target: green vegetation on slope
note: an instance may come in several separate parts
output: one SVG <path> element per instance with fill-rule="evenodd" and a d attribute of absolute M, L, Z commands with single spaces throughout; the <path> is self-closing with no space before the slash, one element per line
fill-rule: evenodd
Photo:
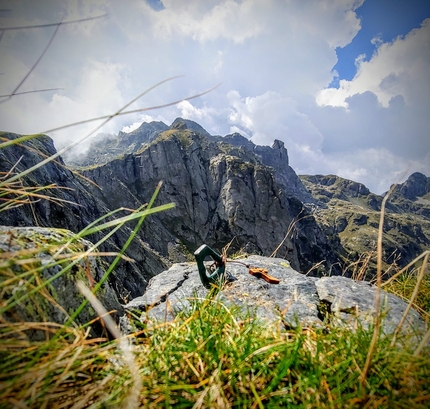
<path fill-rule="evenodd" d="M 273 407 L 312 408 L 424 408 L 430 405 L 429 385 L 430 373 L 429 347 L 415 338 L 399 334 L 395 343 L 392 336 L 379 335 L 373 345 L 373 329 L 326 328 L 300 328 L 284 331 L 281 324 L 269 327 L 255 317 L 252 311 L 243 316 L 237 309 L 223 305 L 214 298 L 192 300 L 192 308 L 180 314 L 171 323 L 141 322 L 137 317 L 131 318 L 135 333 L 130 334 L 137 375 L 132 371 L 126 362 L 118 340 L 110 340 L 106 337 L 90 339 L 87 324 L 79 325 L 74 321 L 81 307 L 71 313 L 67 324 L 28 321 L 4 314 L 36 294 L 49 302 L 48 283 L 37 273 L 43 270 L 43 263 L 38 258 L 41 251 L 57 254 L 58 247 L 68 249 L 67 255 L 53 260 L 59 275 L 64 275 L 76 260 L 87 260 L 88 255 L 71 245 L 78 242 L 80 237 L 93 231 L 117 227 L 128 221 L 138 219 L 141 223 L 148 212 L 140 209 L 128 216 L 102 224 L 95 223 L 79 234 L 68 236 L 57 244 L 40 242 L 30 251 L 12 248 L 0 254 L 0 291 L 2 295 L 0 309 L 0 406 L 6 408 L 22 407 L 31 408 L 129 407 L 134 376 L 139 378 L 139 407 L 226 408 L 231 407 L 254 408 Z M 16 198 L 9 190 L 16 187 L 7 182 L 9 175 L 0 175 L 0 194 L 13 205 Z M 428 314 L 429 287 L 427 280 L 420 285 L 419 302 L 423 315 Z M 410 298 L 414 280 L 402 288 L 403 276 L 398 276 L 391 289 L 406 298 Z M 44 332 L 44 340 L 32 339 L 26 335 L 36 330 Z M 25 295 L 13 289 L 25 286 L 31 291 Z M 363 370 L 370 355 L 369 368 Z M 33 298 L 36 311 L 38 297 Z M 52 308 L 59 308 L 57 304 L 52 301 Z M 21 267 L 18 271 L 11 260 Z"/>

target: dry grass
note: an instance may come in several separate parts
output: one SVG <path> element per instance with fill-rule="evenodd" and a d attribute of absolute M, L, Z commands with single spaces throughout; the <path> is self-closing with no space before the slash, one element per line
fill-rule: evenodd
<path fill-rule="evenodd" d="M 139 316 L 129 316 L 136 332 L 126 337 L 118 333 L 112 323 L 107 324 L 116 338 L 112 340 L 107 337 L 90 338 L 88 323 L 79 326 L 75 321 L 86 303 L 67 313 L 68 319 L 64 325 L 43 320 L 42 300 L 58 310 L 62 308 L 47 290 L 52 282 L 95 253 L 99 245 L 129 220 L 138 220 L 137 226 L 99 283 L 93 283 L 92 293 L 82 290 L 99 314 L 108 322 L 109 313 L 102 309 L 93 296 L 115 267 L 146 217 L 153 212 L 166 210 L 168 206 L 152 209 L 153 200 L 147 206 L 109 223 L 100 218 L 82 231 L 55 245 L 38 244 L 32 251 L 20 250 L 1 253 L 0 278 L 0 408 L 105 408 L 123 406 L 131 407 L 256 408 L 271 407 L 316 408 L 422 408 L 430 406 L 429 382 L 430 374 L 429 347 L 430 331 L 425 334 L 418 345 L 399 331 L 393 336 L 380 335 L 381 316 L 377 312 L 373 328 L 369 330 L 358 327 L 356 331 L 340 328 L 280 330 L 279 324 L 272 327 L 260 322 L 251 311 L 245 314 L 237 308 L 224 306 L 214 298 L 192 300 L 191 308 L 179 315 L 172 323 L 141 322 Z M 97 127 L 71 146 L 19 173 L 12 168 L 0 178 L 0 211 L 31 204 L 36 200 L 58 200 L 47 193 L 53 186 L 28 188 L 23 181 L 25 176 L 61 155 L 101 128 Z M 425 310 L 430 294 L 426 272 L 429 256 L 428 252 L 386 283 L 387 289 L 393 289 L 410 300 L 410 306 L 419 303 Z M 40 322 L 25 321 L 11 312 L 30 299 L 40 317 Z M 106 231 L 104 238 L 86 251 L 72 248 L 85 234 Z M 382 237 L 384 205 L 381 216 L 377 254 L 378 262 L 377 284 L 379 297 L 382 280 Z M 39 273 L 49 265 L 58 266 L 60 272 L 49 280 L 41 280 Z M 15 140 L 0 142 L 0 149 L 30 140 L 36 136 L 28 135 Z M 136 111 L 125 111 L 134 100 L 114 113 L 103 117 L 105 123 L 114 117 Z M 414 278 L 405 273 L 422 259 L 422 264 Z M 357 278 L 366 277 L 366 255 L 357 273 Z M 39 255 L 41 251 L 52 255 L 49 263 L 42 264 Z M 35 340 L 28 336 L 35 331 L 43 332 L 44 340 Z M 294 220 L 285 236 L 286 241 L 299 220 Z M 8 98 L 16 96 L 25 78 Z M 403 288 L 395 283 L 408 282 Z"/>

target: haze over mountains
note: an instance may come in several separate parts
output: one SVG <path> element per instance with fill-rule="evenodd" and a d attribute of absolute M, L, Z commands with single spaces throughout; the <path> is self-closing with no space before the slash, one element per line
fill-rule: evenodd
<path fill-rule="evenodd" d="M 271 147 L 256 145 L 238 133 L 222 136 L 212 136 L 195 122 L 179 118 L 169 126 L 161 122 L 144 123 L 131 133 L 101 134 L 94 139 L 86 156 L 68 158 L 69 162 L 85 179 L 72 172 L 62 162 L 49 164 L 25 177 L 25 184 L 44 186 L 52 183 L 73 190 L 55 189 L 50 194 L 72 202 L 65 207 L 49 201 L 38 201 L 32 206 L 23 206 L 0 213 L 0 225 L 28 226 L 35 225 L 67 228 L 77 232 L 103 214 L 120 207 L 136 208 L 149 201 L 159 180 L 164 182 L 156 204 L 175 202 L 174 209 L 147 218 L 134 243 L 129 247 L 128 254 L 136 263 L 122 263 L 111 280 L 119 295 L 126 298 L 140 295 L 151 277 L 166 269 L 171 263 L 191 259 L 193 251 L 204 243 L 220 251 L 230 243 L 229 254 L 241 252 L 286 258 L 300 272 L 315 275 L 343 274 L 351 275 L 366 261 L 364 255 L 375 250 L 380 209 L 383 198 L 370 192 L 364 185 L 332 175 L 298 176 L 289 165 L 288 152 L 283 142 L 275 140 Z M 384 259 L 387 264 L 405 265 L 424 250 L 430 248 L 430 178 L 416 172 L 395 189 L 388 201 L 384 237 Z M 44 135 L 19 146 L 11 146 L 0 151 L 0 171 L 7 172 L 22 157 L 15 170 L 22 170 L 41 160 L 41 155 L 28 147 L 49 155 L 56 151 L 51 140 Z M 124 243 L 129 232 L 127 227 L 112 237 L 105 248 L 118 248 Z M 16 134 L 2 133 L 2 138 L 15 139 Z M 371 256 L 369 271 L 372 275 L 373 260 Z"/>

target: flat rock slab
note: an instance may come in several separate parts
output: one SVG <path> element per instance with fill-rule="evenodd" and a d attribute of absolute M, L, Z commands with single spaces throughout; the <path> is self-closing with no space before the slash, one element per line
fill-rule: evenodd
<path fill-rule="evenodd" d="M 357 322 L 356 318 L 365 326 L 372 322 L 375 311 L 375 297 L 376 287 L 366 282 L 358 282 L 348 278 L 339 276 L 319 278 L 305 276 L 292 269 L 287 260 L 257 256 L 251 256 L 240 261 L 253 267 L 262 267 L 268 270 L 269 274 L 279 279 L 280 284 L 270 284 L 250 274 L 244 265 L 233 263 L 227 263 L 227 270 L 236 280 L 225 284 L 217 296 L 221 301 L 255 311 L 259 318 L 273 322 L 281 317 L 286 326 L 307 325 L 322 325 L 327 313 L 330 322 L 351 324 Z M 190 305 L 190 300 L 197 297 L 205 298 L 209 291 L 201 284 L 196 263 L 179 263 L 151 279 L 146 291 L 142 296 L 134 299 L 124 307 L 129 310 L 136 309 L 145 312 L 145 317 L 163 321 L 172 320 L 177 313 Z M 390 333 L 394 331 L 407 307 L 406 303 L 394 295 L 382 291 L 381 304 L 385 317 L 383 324 L 383 332 Z M 411 309 L 405 326 L 422 329 L 424 325 L 418 313 Z"/>
<path fill-rule="evenodd" d="M 21 300 L 14 306 L 8 308 L 1 318 L 11 322 L 54 322 L 60 324 L 64 324 L 72 313 L 77 309 L 86 298 L 81 294 L 76 285 L 78 279 L 84 281 L 87 286 L 98 282 L 105 272 L 103 264 L 100 258 L 95 256 L 96 252 L 92 251 L 92 256 L 84 257 L 68 270 L 72 262 L 76 262 L 76 256 L 92 247 L 92 243 L 86 240 L 77 238 L 71 231 L 63 229 L 32 227 L 14 227 L 0 226 L 0 259 L 3 263 L 0 273 L 0 282 L 2 286 L 2 300 L 3 306 L 13 297 L 17 297 Z M 97 293 L 98 298 L 108 311 L 117 310 L 117 316 L 121 316 L 124 312 L 112 287 L 105 281 Z M 98 318 L 97 312 L 88 304 L 74 320 L 79 324 L 85 324 Z M 34 329 L 25 332 L 33 340 L 46 340 L 46 334 L 44 330 Z M 97 319 L 91 327 L 91 336 L 100 336 L 104 330 Z M 49 279 L 49 284 L 34 294 L 29 294 L 29 289 L 33 288 L 35 283 L 47 283 Z M 62 248 L 60 255 L 53 255 Z M 8 259 L 9 265 L 3 262 Z M 22 275 L 23 279 L 17 279 Z"/>
<path fill-rule="evenodd" d="M 332 277 L 324 277 L 317 280 L 316 285 L 319 298 L 328 305 L 332 316 L 340 318 L 345 322 L 351 321 L 351 318 L 359 315 L 361 324 L 366 327 L 372 323 L 374 318 L 376 302 L 375 300 L 377 289 L 378 288 L 365 281 L 356 281 L 342 276 Z M 407 305 L 403 300 L 393 294 L 381 290 L 380 305 L 380 310 L 384 318 L 384 332 L 391 333 L 395 331 L 406 309 Z M 407 316 L 405 325 L 408 327 L 422 325 L 420 316 L 415 310 L 411 309 Z"/>

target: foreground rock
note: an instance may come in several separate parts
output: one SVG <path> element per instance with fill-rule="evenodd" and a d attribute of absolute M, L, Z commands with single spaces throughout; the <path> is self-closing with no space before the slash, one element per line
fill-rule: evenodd
<path fill-rule="evenodd" d="M 255 267 L 263 267 L 269 270 L 269 274 L 279 279 L 280 283 L 276 285 L 270 284 L 249 274 L 245 266 L 228 262 L 227 271 L 237 279 L 227 284 L 217 296 L 224 302 L 255 310 L 257 316 L 268 321 L 276 321 L 281 316 L 286 327 L 295 326 L 299 323 L 303 325 L 322 325 L 324 318 L 337 325 L 344 323 L 348 325 L 355 325 L 357 321 L 365 327 L 372 323 L 375 311 L 375 296 L 376 288 L 367 282 L 358 282 L 345 277 L 330 277 L 318 278 L 305 276 L 293 270 L 285 260 L 258 256 L 252 256 L 241 261 Z M 208 292 L 201 283 L 195 263 L 174 264 L 170 269 L 153 278 L 142 296 L 134 299 L 124 307 L 128 310 L 141 310 L 149 318 L 165 321 L 172 320 L 178 312 L 188 307 L 193 298 L 206 296 Z M 384 315 L 383 330 L 386 334 L 394 332 L 407 307 L 406 303 L 395 295 L 382 291 L 381 306 Z M 403 329 L 424 330 L 424 324 L 416 310 L 410 310 Z"/>
<path fill-rule="evenodd" d="M 42 325 L 30 323 L 49 323 L 64 324 L 85 299 L 76 286 L 77 279 L 82 280 L 91 289 L 104 275 L 105 267 L 99 257 L 90 256 L 83 258 L 72 266 L 68 271 L 60 272 L 70 266 L 79 254 L 86 251 L 92 247 L 92 243 L 82 239 L 76 240 L 75 236 L 68 230 L 61 229 L 30 227 L 24 228 L 0 226 L 0 283 L 2 291 L 2 299 L 0 307 L 3 312 L 0 314 L 2 322 L 26 323 L 21 328 L 31 339 L 38 340 L 46 339 L 47 334 Z M 123 310 L 112 287 L 105 281 L 97 293 L 97 297 L 108 311 L 116 311 L 114 317 L 122 314 Z M 96 313 L 88 304 L 74 321 L 78 324 L 86 324 L 98 317 Z M 101 335 L 102 331 L 101 325 L 97 322 L 92 327 L 92 336 Z M 31 291 L 43 283 L 47 284 L 32 294 Z M 70 241 L 68 246 L 63 245 Z"/>
<path fill-rule="evenodd" d="M 0 211 L 0 225 L 11 226 L 39 226 L 65 229 L 78 233 L 91 223 L 105 215 L 112 209 L 108 209 L 105 204 L 97 200 L 87 188 L 82 177 L 68 169 L 60 157 L 48 163 L 26 176 L 19 179 L 19 183 L 8 187 L 22 186 L 27 189 L 38 188 L 37 193 L 49 198 L 45 200 L 37 197 L 30 197 L 26 205 L 24 199 L 20 206 L 5 206 Z M 172 264 L 167 259 L 158 253 L 142 238 L 135 238 L 127 249 L 125 254 L 134 260 L 134 264 L 121 260 L 110 278 L 111 284 L 120 298 L 124 298 L 138 296 L 146 286 L 150 278 L 158 273 L 163 271 Z M 33 139 L 0 149 L 0 175 L 7 175 L 11 171 L 18 174 L 36 165 L 46 158 L 56 153 L 52 139 L 44 135 L 40 135 Z M 132 231 L 130 225 L 125 225 L 99 247 L 104 252 L 120 251 Z M 4 142 L 16 140 L 21 135 L 5 132 L 0 132 L 0 140 Z M 107 232 L 103 231 L 88 237 L 95 244 L 105 236 Z M 117 213 L 106 221 L 126 215 L 128 212 Z M 16 196 L 12 194 L 3 198 L 13 203 Z M 134 205 L 130 202 L 125 207 L 130 208 Z"/>

